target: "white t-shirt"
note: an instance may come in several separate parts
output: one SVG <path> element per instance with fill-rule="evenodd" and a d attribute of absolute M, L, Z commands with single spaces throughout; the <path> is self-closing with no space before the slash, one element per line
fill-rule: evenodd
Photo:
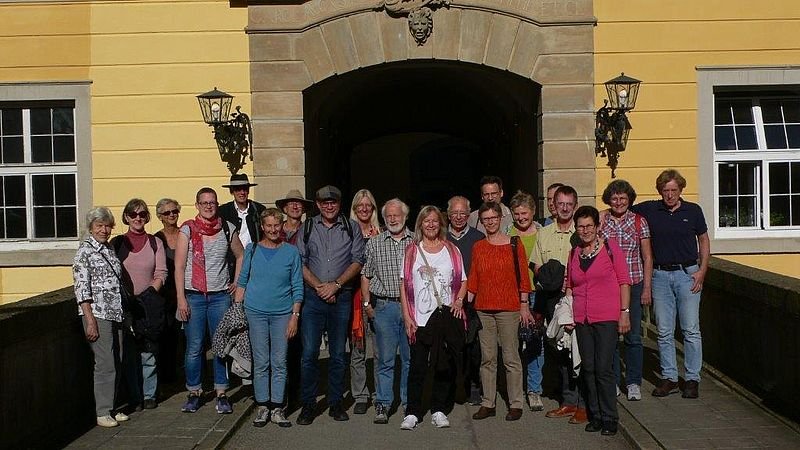
<path fill-rule="evenodd" d="M 245 249 L 252 241 L 247 224 L 246 219 L 248 215 L 249 205 L 248 203 L 248 207 L 243 211 L 238 208 L 238 206 L 234 205 L 237 211 L 238 215 L 241 220 L 242 225 L 239 231 L 239 237 L 242 244 Z"/>
<path fill-rule="evenodd" d="M 431 315 L 438 306 L 437 300 L 434 294 L 434 286 L 443 305 L 449 306 L 452 302 L 452 289 L 451 284 L 454 270 L 451 257 L 446 246 L 437 253 L 431 253 L 418 248 L 416 259 L 412 268 L 412 280 L 414 291 L 415 317 L 418 328 L 425 326 Z M 424 260 L 418 252 L 423 251 L 433 273 L 434 284 L 432 283 Z M 462 261 L 461 272 L 463 281 L 467 280 Z M 404 267 L 404 262 L 400 267 Z"/>

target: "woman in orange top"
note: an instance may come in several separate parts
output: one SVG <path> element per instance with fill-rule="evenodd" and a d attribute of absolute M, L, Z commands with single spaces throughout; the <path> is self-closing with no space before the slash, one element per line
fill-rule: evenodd
<path fill-rule="evenodd" d="M 518 331 L 520 322 L 527 324 L 532 322 L 533 318 L 529 310 L 528 295 L 531 290 L 530 280 L 527 273 L 527 263 L 523 243 L 516 241 L 516 255 L 509 236 L 500 232 L 501 207 L 496 203 L 484 203 L 479 209 L 479 218 L 486 230 L 486 238 L 477 242 L 473 247 L 468 283 L 469 300 L 474 302 L 483 327 L 479 334 L 482 359 L 480 373 L 483 389 L 483 395 L 480 409 L 473 415 L 473 419 L 480 420 L 495 415 L 497 367 L 497 351 L 498 339 L 503 350 L 503 360 L 505 365 L 509 403 L 509 410 L 505 418 L 508 421 L 518 420 L 522 414 L 523 399 L 522 380 L 522 367 L 518 350 Z M 517 258 L 516 265 L 513 258 Z"/>

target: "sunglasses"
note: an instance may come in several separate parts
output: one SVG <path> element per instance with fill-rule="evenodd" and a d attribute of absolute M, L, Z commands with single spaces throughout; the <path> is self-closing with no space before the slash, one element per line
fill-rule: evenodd
<path fill-rule="evenodd" d="M 146 211 L 141 211 L 139 212 L 129 212 L 126 214 L 128 218 L 133 219 L 137 218 L 138 217 L 142 219 L 147 219 L 149 215 Z"/>
<path fill-rule="evenodd" d="M 180 211 L 178 209 L 175 209 L 171 210 L 163 211 L 160 213 L 159 214 L 163 216 L 172 215 L 179 215 Z"/>

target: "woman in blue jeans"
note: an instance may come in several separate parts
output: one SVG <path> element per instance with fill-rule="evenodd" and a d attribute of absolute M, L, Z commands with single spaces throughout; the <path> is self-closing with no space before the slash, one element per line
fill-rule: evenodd
<path fill-rule="evenodd" d="M 230 253 L 235 256 L 234 280 L 241 267 L 243 249 L 234 225 L 218 216 L 218 205 L 216 193 L 212 188 L 204 187 L 197 192 L 195 205 L 199 215 L 181 225 L 175 252 L 175 278 L 177 302 L 177 319 L 185 323 L 186 346 L 185 363 L 186 387 L 189 392 L 187 400 L 182 408 L 182 412 L 195 413 L 200 406 L 202 394 L 201 369 L 205 360 L 204 342 L 207 335 L 213 334 L 231 302 L 231 294 L 235 288 L 229 268 L 234 259 L 229 257 Z M 225 394 L 229 384 L 226 364 L 221 358 L 214 356 L 214 386 L 216 393 L 216 411 L 220 414 L 231 414 L 232 408 Z"/>
<path fill-rule="evenodd" d="M 283 215 L 277 208 L 269 208 L 261 213 L 260 220 L 263 236 L 259 243 L 252 243 L 247 246 L 234 300 L 240 303 L 243 299 L 249 327 L 249 333 L 253 356 L 253 381 L 255 397 L 258 408 L 253 424 L 257 427 L 264 427 L 270 420 L 281 427 L 291 427 L 291 422 L 286 419 L 283 408 L 286 382 L 288 341 L 296 335 L 303 296 L 302 268 L 300 255 L 296 247 L 281 240 Z"/>

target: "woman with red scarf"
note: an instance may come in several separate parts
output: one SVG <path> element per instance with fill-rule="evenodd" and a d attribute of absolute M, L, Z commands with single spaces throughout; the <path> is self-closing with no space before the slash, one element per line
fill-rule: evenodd
<path fill-rule="evenodd" d="M 110 241 L 122 265 L 122 277 L 127 291 L 139 297 L 146 291 L 154 295 L 142 296 L 144 300 L 158 301 L 157 293 L 162 288 L 167 276 L 166 258 L 163 244 L 152 235 L 147 233 L 144 228 L 150 219 L 150 213 L 147 205 L 142 199 L 134 198 L 127 203 L 123 211 L 123 223 L 129 226 L 127 233 Z M 149 409 L 156 408 L 157 370 L 156 363 L 157 343 L 136 336 L 136 351 L 125 351 L 126 376 L 129 389 L 129 403 Z M 163 304 L 154 303 L 163 312 Z M 139 355 L 139 358 L 132 358 L 128 355 Z"/>
<path fill-rule="evenodd" d="M 241 268 L 243 249 L 234 225 L 221 219 L 218 215 L 217 194 L 212 188 L 204 187 L 197 192 L 195 205 L 199 214 L 181 226 L 175 253 L 175 280 L 177 295 L 177 318 L 185 323 L 186 344 L 185 365 L 186 387 L 189 392 L 187 401 L 182 408 L 182 412 L 193 413 L 200 407 L 202 392 L 201 369 L 204 362 L 204 341 L 207 334 L 213 334 L 231 303 L 231 294 L 235 288 L 233 280 L 237 279 Z M 225 394 L 228 387 L 227 369 L 223 360 L 214 356 L 214 385 L 216 392 L 216 411 L 220 414 L 229 414 L 233 410 Z M 231 279 L 229 252 L 235 256 L 235 270 Z"/>

